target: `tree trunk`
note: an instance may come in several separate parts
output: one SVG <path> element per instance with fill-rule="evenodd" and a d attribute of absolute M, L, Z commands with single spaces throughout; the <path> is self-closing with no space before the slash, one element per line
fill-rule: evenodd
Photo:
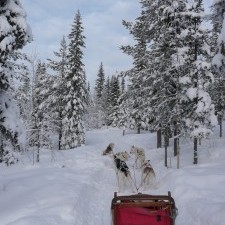
<path fill-rule="evenodd" d="M 37 148 L 36 161 L 38 164 L 40 161 L 40 154 L 41 140 L 41 132 L 42 126 L 40 126 L 40 122 L 37 122 L 38 125 L 36 125 L 37 135 L 38 136 L 37 139 L 37 146 L 36 144 Z"/>
<path fill-rule="evenodd" d="M 222 136 L 222 117 L 224 116 L 220 115 L 219 114 L 218 118 L 220 129 L 220 139 Z"/>
<path fill-rule="evenodd" d="M 180 165 L 180 151 L 179 138 L 177 138 L 177 169 L 179 169 Z"/>
<path fill-rule="evenodd" d="M 140 134 L 141 126 L 142 125 L 138 124 L 137 133 L 138 134 Z"/>
<path fill-rule="evenodd" d="M 193 164 L 198 164 L 198 154 L 197 150 L 198 140 L 197 138 L 194 138 L 194 160 Z"/>
<path fill-rule="evenodd" d="M 178 152 L 178 138 L 176 136 L 178 135 L 177 128 L 176 124 L 175 123 L 174 135 L 175 139 L 174 137 L 174 156 L 177 156 Z"/>
<path fill-rule="evenodd" d="M 59 126 L 59 136 L 58 145 L 58 149 L 61 150 L 62 135 L 62 128 L 63 130 L 62 126 L 63 128 L 62 119 L 62 111 L 60 107 L 59 114 L 59 121 L 60 119 Z M 60 104 L 61 106 L 61 103 Z"/>
<path fill-rule="evenodd" d="M 58 145 L 58 149 L 61 150 L 61 145 L 62 133 L 62 129 L 60 127 L 59 134 L 59 138 Z"/>
<path fill-rule="evenodd" d="M 38 129 L 38 138 L 37 149 L 36 162 L 39 163 L 40 161 L 40 132 Z"/>
<path fill-rule="evenodd" d="M 167 158 L 168 153 L 167 148 L 168 150 L 168 141 L 169 139 L 168 134 L 168 130 L 167 129 L 169 128 L 166 128 L 165 133 L 164 140 L 165 154 L 165 167 L 169 166 L 168 165 L 167 160 L 168 156 Z"/>
<path fill-rule="evenodd" d="M 168 151 L 167 150 L 167 145 L 165 145 L 165 167 L 169 166 L 168 165 L 167 160 Z"/>
<path fill-rule="evenodd" d="M 157 148 L 161 148 L 162 146 L 162 138 L 161 125 L 160 127 L 157 131 Z"/>
<path fill-rule="evenodd" d="M 125 134 L 126 127 L 124 126 L 123 126 L 123 137 Z"/>
<path fill-rule="evenodd" d="M 40 161 L 40 148 L 41 147 L 37 146 L 37 150 L 36 161 L 38 164 Z"/>

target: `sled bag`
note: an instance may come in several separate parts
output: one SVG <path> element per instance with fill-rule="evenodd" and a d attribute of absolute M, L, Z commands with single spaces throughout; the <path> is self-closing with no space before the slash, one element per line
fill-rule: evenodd
<path fill-rule="evenodd" d="M 116 207 L 115 210 L 115 219 L 116 225 L 173 225 L 173 221 L 170 214 L 169 210 L 164 209 L 154 210 L 151 209 L 146 207 L 145 208 L 131 207 L 126 208 L 124 207 Z"/>

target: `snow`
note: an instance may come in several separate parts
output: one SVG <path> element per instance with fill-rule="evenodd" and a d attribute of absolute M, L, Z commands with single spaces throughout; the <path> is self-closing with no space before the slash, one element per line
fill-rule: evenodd
<path fill-rule="evenodd" d="M 193 144 L 191 139 L 185 138 L 181 140 L 180 169 L 177 169 L 176 159 L 172 155 L 171 149 L 173 144 L 171 139 L 168 156 L 168 168 L 164 167 L 164 149 L 156 149 L 156 134 L 145 131 L 138 135 L 133 131 L 126 131 L 125 136 L 122 135 L 122 130 L 115 128 L 104 128 L 104 129 L 88 131 L 86 137 L 86 144 L 73 150 L 59 151 L 54 150 L 50 151 L 42 149 L 40 155 L 40 163 L 33 163 L 34 155 L 26 153 L 21 157 L 22 163 L 8 167 L 0 165 L 0 211 L 1 225 L 91 225 L 111 225 L 110 207 L 114 192 L 118 190 L 117 182 L 112 160 L 109 156 L 102 156 L 102 152 L 111 141 L 115 143 L 115 152 L 128 150 L 134 145 L 145 149 L 146 158 L 150 159 L 156 174 L 157 184 L 145 191 L 138 189 L 144 193 L 165 195 L 170 190 L 175 201 L 179 212 L 175 225 L 201 225 L 205 224 L 216 225 L 223 225 L 225 220 L 225 169 L 224 138 L 219 139 L 217 128 L 210 138 L 203 140 L 198 150 L 199 158 L 199 165 L 193 165 Z M 118 195 L 127 194 L 132 194 L 128 188 Z M 129 166 L 134 162 L 132 157 L 128 161 Z"/>
<path fill-rule="evenodd" d="M 22 120 L 18 119 L 19 117 L 19 109 L 15 101 L 10 98 L 10 97 L 6 92 L 0 91 L 1 98 L 0 99 L 0 104 L 3 110 L 2 114 L 1 112 L 1 117 L 4 118 L 5 118 L 3 123 L 5 127 L 7 127 L 9 131 L 12 131 L 17 132 L 18 135 L 19 143 L 24 146 L 26 141 L 26 136 L 24 124 L 23 124 Z"/>
<path fill-rule="evenodd" d="M 32 34 L 30 26 L 26 23 L 26 13 L 22 7 L 20 1 L 14 1 L 16 0 L 12 1 L 7 1 L 7 2 L 3 9 L 2 9 L 4 13 L 0 16 L 0 34 L 5 36 L 3 40 L 1 40 L 0 45 L 0 49 L 4 52 L 7 48 L 10 52 L 12 50 L 13 46 L 15 43 L 15 30 L 19 30 L 20 28 L 20 32 L 24 32 L 24 39 L 20 41 L 28 42 L 32 40 Z M 14 23 L 15 23 L 15 27 L 10 25 L 10 21 Z M 12 17 L 8 16 L 11 14 L 15 15 Z"/>
<path fill-rule="evenodd" d="M 188 87 L 187 93 L 186 93 L 189 99 L 193 100 L 193 99 L 197 97 L 197 93 L 198 89 L 196 88 L 191 88 L 193 87 L 189 88 Z"/>

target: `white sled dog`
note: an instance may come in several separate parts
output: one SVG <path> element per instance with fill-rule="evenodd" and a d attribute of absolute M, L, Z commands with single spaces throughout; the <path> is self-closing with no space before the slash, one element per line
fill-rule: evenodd
<path fill-rule="evenodd" d="M 153 168 L 151 164 L 150 165 L 150 160 L 145 160 L 143 164 L 141 170 L 142 168 L 141 179 L 141 188 L 142 186 L 145 191 L 148 187 L 149 187 L 155 183 L 156 179 L 155 173 Z"/>
<path fill-rule="evenodd" d="M 130 187 L 134 193 L 134 188 L 132 179 L 130 171 L 125 161 L 121 160 L 118 156 L 114 155 L 113 154 L 113 158 L 115 166 L 117 179 L 118 182 L 119 192 L 122 190 L 124 190 L 127 186 Z"/>
<path fill-rule="evenodd" d="M 113 154 L 114 143 L 110 143 L 107 147 L 103 152 L 102 155 L 109 155 Z"/>
<path fill-rule="evenodd" d="M 134 155 L 135 159 L 135 165 L 137 169 L 140 169 L 142 166 L 145 160 L 145 152 L 143 148 L 139 148 L 134 146 L 132 146 L 130 150 L 130 154 L 133 155 Z"/>
<path fill-rule="evenodd" d="M 127 161 L 130 157 L 129 153 L 127 151 L 123 151 L 121 152 L 115 153 L 115 156 L 117 156 L 117 158 L 121 159 L 123 161 Z"/>

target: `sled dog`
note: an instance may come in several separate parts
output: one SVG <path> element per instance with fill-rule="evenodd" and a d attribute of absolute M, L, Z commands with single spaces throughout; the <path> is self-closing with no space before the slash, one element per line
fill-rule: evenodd
<path fill-rule="evenodd" d="M 114 143 L 110 143 L 104 151 L 103 151 L 102 155 L 108 155 L 113 154 Z"/>
<path fill-rule="evenodd" d="M 137 169 L 140 169 L 142 166 L 145 160 L 145 152 L 143 148 L 139 148 L 134 146 L 132 146 L 130 150 L 130 154 L 133 155 L 134 155 L 135 159 L 135 165 Z"/>
<path fill-rule="evenodd" d="M 123 161 L 127 161 L 130 157 L 129 153 L 126 151 L 121 151 L 123 152 L 119 152 L 115 154 L 115 156 Z"/>
<path fill-rule="evenodd" d="M 145 160 L 141 168 L 142 169 L 141 176 L 141 185 L 144 189 L 144 190 L 151 185 L 153 185 L 155 182 L 155 173 L 151 164 L 150 165 L 150 160 Z"/>
<path fill-rule="evenodd" d="M 133 185 L 133 184 L 130 171 L 125 161 L 121 160 L 118 156 L 114 155 L 113 157 L 116 171 L 117 180 L 118 182 L 119 192 L 127 186 L 131 187 L 134 192 Z"/>

